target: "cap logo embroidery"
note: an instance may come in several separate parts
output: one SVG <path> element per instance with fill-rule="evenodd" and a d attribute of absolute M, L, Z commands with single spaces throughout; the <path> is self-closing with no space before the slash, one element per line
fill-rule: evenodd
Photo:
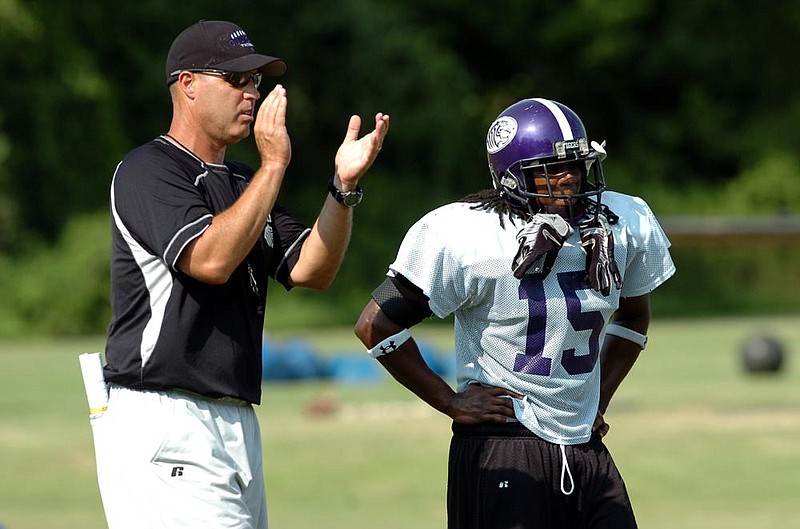
<path fill-rule="evenodd" d="M 502 116 L 494 121 L 487 134 L 486 143 L 487 153 L 492 154 L 497 153 L 510 143 L 516 135 L 518 128 L 518 123 L 512 116 Z"/>
<path fill-rule="evenodd" d="M 255 48 L 249 38 L 243 30 L 237 30 L 230 35 L 228 40 L 228 44 L 232 47 L 240 47 Z"/>

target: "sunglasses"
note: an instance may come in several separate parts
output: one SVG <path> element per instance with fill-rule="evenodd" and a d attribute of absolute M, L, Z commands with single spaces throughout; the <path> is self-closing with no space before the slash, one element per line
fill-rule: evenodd
<path fill-rule="evenodd" d="M 262 73 L 258 72 L 254 73 L 249 71 L 243 72 L 239 72 L 210 69 L 189 69 L 185 71 L 222 77 L 227 83 L 236 88 L 242 88 L 248 85 L 252 79 L 256 88 L 258 88 L 262 79 Z"/>

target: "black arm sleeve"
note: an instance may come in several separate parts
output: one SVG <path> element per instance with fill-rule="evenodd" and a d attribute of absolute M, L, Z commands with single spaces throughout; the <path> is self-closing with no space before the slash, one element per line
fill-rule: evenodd
<path fill-rule="evenodd" d="M 380 307 L 383 313 L 392 321 L 405 328 L 409 328 L 427 318 L 433 314 L 428 304 L 428 299 L 418 287 L 401 275 L 389 277 L 373 291 L 372 297 Z"/>

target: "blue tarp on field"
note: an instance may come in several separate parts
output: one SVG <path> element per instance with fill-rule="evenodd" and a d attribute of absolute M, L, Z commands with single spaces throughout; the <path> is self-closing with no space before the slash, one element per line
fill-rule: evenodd
<path fill-rule="evenodd" d="M 265 336 L 262 345 L 262 381 L 294 381 L 314 379 L 329 379 L 337 383 L 350 384 L 375 383 L 383 380 L 388 375 L 378 361 L 370 357 L 362 350 L 344 351 L 321 354 L 310 341 L 298 338 L 282 341 L 272 340 Z M 432 370 L 444 379 L 454 378 L 455 372 L 454 354 L 444 355 L 428 342 L 417 340 L 421 354 Z"/>

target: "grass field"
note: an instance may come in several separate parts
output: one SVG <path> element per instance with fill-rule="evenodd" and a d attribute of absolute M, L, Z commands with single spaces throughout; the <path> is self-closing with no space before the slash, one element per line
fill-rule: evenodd
<path fill-rule="evenodd" d="M 612 428 L 606 439 L 627 482 L 641 528 L 732 529 L 740 528 L 787 529 L 800 527 L 800 316 L 653 322 L 649 346 L 619 392 L 607 416 Z M 450 423 L 387 378 L 383 384 L 340 386 L 317 382 L 271 384 L 265 388 L 263 405 L 258 408 L 264 439 L 271 529 L 339 528 L 432 529 L 444 528 L 445 473 Z M 78 353 L 102 349 L 102 337 L 79 340 L 0 342 L 0 525 L 7 529 L 97 529 L 105 527 L 95 479 L 92 440 L 77 359 Z M 739 363 L 739 349 L 743 338 L 764 330 L 782 340 L 788 353 L 785 369 L 778 375 L 746 376 Z M 350 329 L 307 333 L 321 351 L 357 348 Z M 452 346 L 449 330 L 433 326 L 418 331 L 446 351 Z M 311 415 L 308 406 L 323 401 L 333 405 L 333 414 Z"/>

